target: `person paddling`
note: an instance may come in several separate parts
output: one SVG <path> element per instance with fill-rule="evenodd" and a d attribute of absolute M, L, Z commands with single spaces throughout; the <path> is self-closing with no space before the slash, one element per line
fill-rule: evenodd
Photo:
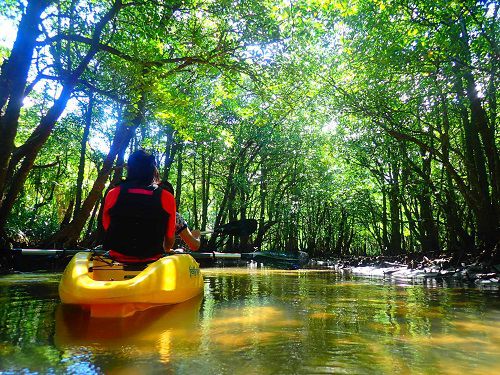
<path fill-rule="evenodd" d="M 176 206 L 175 200 L 172 194 L 158 186 L 159 176 L 154 157 L 143 150 L 138 150 L 130 155 L 127 165 L 127 179 L 118 186 L 110 190 L 105 198 L 102 223 L 105 231 L 103 247 L 108 251 L 111 258 L 119 262 L 128 263 L 145 263 L 155 261 L 171 250 L 175 240 Z"/>
<path fill-rule="evenodd" d="M 197 229 L 191 230 L 188 225 L 186 220 L 184 219 L 182 215 L 176 212 L 176 225 L 175 234 L 178 235 L 189 248 L 192 251 L 196 251 L 200 249 L 201 243 L 200 236 L 201 238 L 201 232 Z M 169 192 L 174 196 L 174 190 L 172 184 L 168 181 L 161 181 L 160 186 Z"/>

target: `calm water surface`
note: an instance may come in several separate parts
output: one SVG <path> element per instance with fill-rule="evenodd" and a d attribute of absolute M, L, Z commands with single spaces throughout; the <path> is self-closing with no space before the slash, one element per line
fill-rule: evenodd
<path fill-rule="evenodd" d="M 445 287 L 433 285 L 400 285 L 383 281 L 351 277 L 323 271 L 288 271 L 220 268 L 203 270 L 205 281 L 204 297 L 174 306 L 151 309 L 125 319 L 90 319 L 83 310 L 60 305 L 57 290 L 60 274 L 26 274 L 0 277 L 0 374 L 27 373 L 186 374 L 316 374 L 500 374 L 500 298 L 498 291 L 459 287 Z"/>

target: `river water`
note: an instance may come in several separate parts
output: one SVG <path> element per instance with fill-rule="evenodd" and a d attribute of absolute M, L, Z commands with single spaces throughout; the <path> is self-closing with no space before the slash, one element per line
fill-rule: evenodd
<path fill-rule="evenodd" d="M 88 314 L 78 308 L 60 305 L 57 289 L 60 274 L 19 274 L 0 277 L 0 373 L 192 374 L 483 374 L 500 374 L 500 296 L 498 290 L 483 290 L 461 286 L 441 286 L 434 283 L 400 283 L 342 275 L 331 271 L 298 270 L 294 271 L 241 268 L 203 269 L 205 284 L 205 296 L 175 306 L 154 308 L 124 319 L 89 318 Z"/>

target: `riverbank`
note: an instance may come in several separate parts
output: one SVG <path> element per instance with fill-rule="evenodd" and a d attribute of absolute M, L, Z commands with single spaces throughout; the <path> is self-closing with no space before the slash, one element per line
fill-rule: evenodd
<path fill-rule="evenodd" d="M 457 262 L 450 257 L 442 256 L 427 257 L 422 255 L 402 256 L 345 257 L 334 259 L 310 259 L 307 263 L 307 254 L 303 253 L 296 257 L 285 257 L 279 254 L 269 253 L 267 257 L 248 257 L 248 255 L 261 253 L 242 254 L 240 259 L 223 259 L 216 262 L 214 258 L 206 259 L 197 259 L 204 267 L 223 266 L 242 266 L 254 264 L 274 268 L 296 269 L 300 268 L 317 269 L 330 269 L 335 271 L 359 276 L 407 281 L 411 280 L 416 281 L 437 280 L 491 288 L 500 290 L 500 264 L 488 264 L 484 262 L 467 260 L 462 262 Z M 0 274 L 6 274 L 14 272 L 29 272 L 42 270 L 52 272 L 62 271 L 67 262 L 71 259 L 71 255 L 33 256 L 27 256 L 19 253 L 7 252 L 0 254 Z"/>
<path fill-rule="evenodd" d="M 465 284 L 472 284 L 485 287 L 500 288 L 500 264 L 490 265 L 478 261 L 454 263 L 451 257 L 439 257 L 431 259 L 425 256 L 418 259 L 410 259 L 403 257 L 397 257 L 377 256 L 375 257 L 347 257 L 336 259 L 321 260 L 315 259 L 311 259 L 308 265 L 309 268 L 326 268 L 335 270 L 341 272 L 346 272 L 361 276 L 403 280 L 438 280 L 459 281 Z"/>

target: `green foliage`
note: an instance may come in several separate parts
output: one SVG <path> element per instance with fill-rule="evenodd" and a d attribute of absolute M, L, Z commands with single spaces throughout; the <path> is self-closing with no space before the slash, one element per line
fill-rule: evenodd
<path fill-rule="evenodd" d="M 299 249 L 321 256 L 441 250 L 458 251 L 454 244 L 464 247 L 480 226 L 476 202 L 496 201 L 493 160 L 498 160 L 497 110 L 499 9 L 495 2 L 423 0 L 411 2 L 375 0 L 335 1 L 177 1 L 162 3 L 146 0 L 125 5 L 104 29 L 98 51 L 81 74 L 69 105 L 40 152 L 9 219 L 10 231 L 25 233 L 28 243 L 42 240 L 58 229 L 75 194 L 81 144 L 90 92 L 96 98 L 84 168 L 83 195 L 88 194 L 112 142 L 119 121 L 129 124 L 139 117 L 141 123 L 125 154 L 141 146 L 156 153 L 162 175 L 180 185 L 180 210 L 192 225 L 214 226 L 216 220 L 231 220 L 241 217 L 255 217 L 261 222 L 262 248 L 295 251 Z M 41 80 L 28 95 L 20 119 L 15 144 L 20 147 L 33 133 L 67 78 L 89 50 L 89 40 L 99 19 L 109 10 L 107 3 L 61 1 L 47 13 L 30 75 Z M 478 151 L 471 150 L 469 124 L 475 120 L 472 111 L 479 105 L 484 110 L 493 141 L 476 129 Z M 489 160 L 486 187 L 481 191 L 476 185 L 479 160 Z M 0 8 L 1 14 L 16 20 L 20 13 L 10 1 Z M 0 50 L 0 58 L 8 58 L 10 51 Z"/>

